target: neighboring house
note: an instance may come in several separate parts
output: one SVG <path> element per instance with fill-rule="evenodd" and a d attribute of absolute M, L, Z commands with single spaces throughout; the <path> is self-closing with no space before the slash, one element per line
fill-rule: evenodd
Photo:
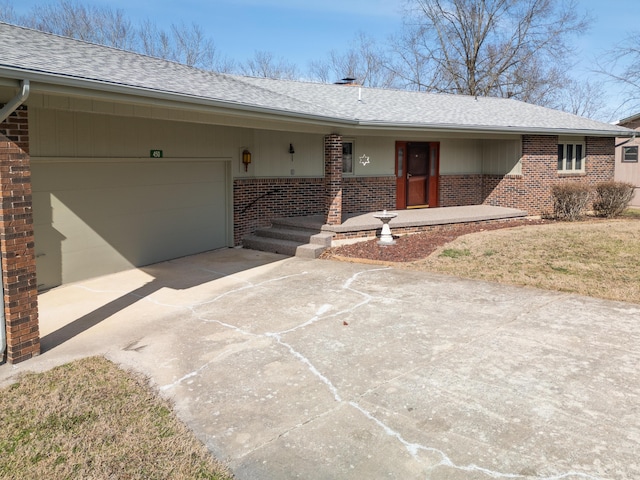
<path fill-rule="evenodd" d="M 631 183 L 635 186 L 635 193 L 630 205 L 640 207 L 640 165 L 639 161 L 640 139 L 635 137 L 629 138 L 618 138 L 616 142 L 615 165 L 615 180 Z M 640 113 L 636 115 L 626 118 L 618 122 L 617 125 L 634 130 L 640 135 Z"/>
<path fill-rule="evenodd" d="M 435 94 L 241 77 L 206 72 L 170 62 L 0 23 L 0 122 L 0 182 L 2 189 L 0 224 L 5 310 L 9 340 L 8 359 L 14 363 L 38 353 L 37 291 L 90 277 L 226 246 L 239 245 L 243 236 L 281 216 L 325 215 L 327 224 L 340 224 L 343 214 L 388 209 L 484 204 L 520 208 L 535 216 L 552 210 L 550 186 L 564 181 L 596 182 L 613 178 L 615 137 L 628 135 L 627 129 L 512 100 Z"/>

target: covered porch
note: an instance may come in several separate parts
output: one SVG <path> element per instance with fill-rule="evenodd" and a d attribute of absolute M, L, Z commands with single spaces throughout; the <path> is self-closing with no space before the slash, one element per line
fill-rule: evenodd
<path fill-rule="evenodd" d="M 389 222 L 393 235 L 403 235 L 431 230 L 435 228 L 449 225 L 473 223 L 489 223 L 521 219 L 527 216 L 527 212 L 519 209 L 486 205 L 471 205 L 469 206 L 459 206 L 417 209 L 395 210 L 389 212 L 398 215 Z M 323 225 L 320 229 L 324 232 L 333 232 L 333 244 L 338 244 L 345 241 L 372 238 L 378 236 L 382 227 L 381 221 L 374 217 L 375 211 L 366 213 L 346 215 L 341 225 Z"/>
<path fill-rule="evenodd" d="M 346 214 L 342 216 L 342 222 L 336 225 L 326 224 L 326 216 L 320 215 L 274 218 L 270 227 L 258 229 L 254 234 L 243 239 L 243 245 L 247 248 L 303 257 L 315 258 L 327 247 L 367 240 L 379 236 L 382 228 L 382 222 L 374 216 L 377 212 L 367 212 L 358 214 Z M 527 217 L 527 212 L 519 209 L 486 205 L 471 205 L 447 207 L 400 210 L 388 210 L 397 215 L 389 224 L 393 235 L 398 236 L 444 228 L 452 225 L 502 222 L 516 220 Z"/>

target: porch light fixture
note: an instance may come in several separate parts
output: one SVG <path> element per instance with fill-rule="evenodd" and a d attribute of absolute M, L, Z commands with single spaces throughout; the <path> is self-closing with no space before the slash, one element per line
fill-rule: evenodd
<path fill-rule="evenodd" d="M 245 173 L 246 171 L 247 173 L 249 164 L 251 164 L 252 158 L 251 153 L 248 149 L 244 149 L 242 153 L 242 161 L 244 165 L 245 169 Z"/>
<path fill-rule="evenodd" d="M 290 142 L 289 150 L 288 154 L 294 154 L 295 152 L 293 145 Z"/>

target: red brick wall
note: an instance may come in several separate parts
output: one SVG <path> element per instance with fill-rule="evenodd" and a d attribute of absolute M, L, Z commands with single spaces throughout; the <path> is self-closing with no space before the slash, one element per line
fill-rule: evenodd
<path fill-rule="evenodd" d="M 614 179 L 615 163 L 615 138 L 586 137 L 586 153 L 587 159 L 585 167 L 588 178 L 588 182 L 592 185 L 604 181 L 609 181 Z"/>
<path fill-rule="evenodd" d="M 234 181 L 234 245 L 240 245 L 242 238 L 254 232 L 257 228 L 269 226 L 272 218 L 319 215 L 326 215 L 325 202 L 325 178 L 281 178 L 279 179 L 238 179 Z M 395 208 L 395 177 L 372 177 L 370 178 L 354 178 L 344 179 L 343 190 L 346 213 L 355 213 Z"/>
<path fill-rule="evenodd" d="M 258 228 L 270 225 L 272 218 L 314 215 L 325 215 L 325 178 L 280 178 L 278 179 L 238 179 L 234 181 L 234 245 L 240 245 L 243 237 L 253 232 Z"/>
<path fill-rule="evenodd" d="M 482 193 L 482 186 L 483 178 L 479 173 L 474 175 L 445 175 L 440 177 L 439 182 L 439 205 L 443 207 L 481 204 L 483 200 Z"/>
<path fill-rule="evenodd" d="M 553 206 L 551 191 L 553 185 L 569 182 L 581 182 L 594 185 L 602 181 L 612 180 L 615 166 L 614 155 L 614 138 L 586 137 L 585 166 L 585 173 L 559 174 L 557 170 L 557 150 L 558 138 L 554 136 L 528 136 L 524 135 L 523 141 L 522 176 L 507 177 L 503 179 L 493 177 L 488 182 L 485 176 L 485 203 L 523 209 L 531 215 L 547 214 L 552 212 Z"/>
<path fill-rule="evenodd" d="M 342 137 L 337 134 L 333 134 L 325 137 L 324 143 L 326 195 L 326 213 L 327 211 L 326 223 L 330 225 L 340 225 L 342 220 Z"/>
<path fill-rule="evenodd" d="M 536 215 L 550 211 L 551 203 L 551 185 L 558 181 L 557 166 L 557 136 L 534 136 L 524 135 L 522 141 L 522 175 L 511 175 L 505 176 L 483 175 L 483 204 L 515 208 L 525 210 L 531 215 Z"/>
<path fill-rule="evenodd" d="M 533 215 L 538 214 L 533 210 L 537 210 L 536 203 L 542 200 L 544 193 L 539 197 L 531 196 L 526 190 L 532 187 L 537 190 L 543 189 L 546 184 L 537 177 L 531 177 L 532 182 L 528 182 L 524 175 L 512 175 L 508 176 L 492 175 L 483 175 L 482 192 L 483 204 L 521 209 L 526 211 Z M 542 167 L 542 161 L 538 166 Z M 527 200 L 531 200 L 530 204 Z"/>
<path fill-rule="evenodd" d="M 359 213 L 395 209 L 396 201 L 396 181 L 394 176 L 389 177 L 343 177 L 342 208 L 344 213 Z"/>
<path fill-rule="evenodd" d="M 37 288 L 35 263 L 29 142 L 28 113 L 25 107 L 21 107 L 0 125 L 0 244 L 7 338 L 7 362 L 17 363 L 39 354 L 40 348 L 37 300 Z"/>
<path fill-rule="evenodd" d="M 522 175 L 445 175 L 440 177 L 440 206 L 449 206 L 487 204 L 521 209 L 533 216 L 552 212 L 551 186 L 560 182 L 582 181 L 593 185 L 601 181 L 613 179 L 614 163 L 614 138 L 586 137 L 586 170 L 584 174 L 559 175 L 557 171 L 557 136 L 523 136 Z M 234 243 L 239 246 L 242 238 L 259 227 L 268 226 L 272 218 L 279 217 L 327 214 L 327 194 L 332 195 L 331 203 L 336 209 L 339 201 L 343 213 L 357 213 L 395 208 L 396 185 L 394 177 L 342 177 L 340 161 L 340 183 L 335 178 L 335 171 L 329 173 L 332 178 L 294 179 L 250 179 L 236 180 L 234 184 L 234 218 L 235 222 Z M 338 168 L 336 158 L 330 158 L 333 167 Z M 247 206 L 263 195 L 249 209 Z M 331 143 L 339 140 L 327 137 Z"/>
<path fill-rule="evenodd" d="M 558 138 L 554 136 L 532 136 L 524 135 L 523 139 L 522 166 L 522 175 L 461 175 L 441 176 L 440 181 L 440 201 L 442 206 L 485 204 L 522 209 L 533 215 L 551 213 L 553 208 L 551 189 L 553 185 L 565 182 L 583 182 L 593 186 L 602 181 L 612 180 L 615 166 L 614 153 L 615 138 L 586 137 L 585 172 L 572 174 L 557 174 L 557 150 Z"/>

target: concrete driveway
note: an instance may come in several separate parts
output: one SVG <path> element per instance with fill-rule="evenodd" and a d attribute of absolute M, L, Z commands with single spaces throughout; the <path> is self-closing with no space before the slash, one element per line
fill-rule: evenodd
<path fill-rule="evenodd" d="M 289 258 L 247 250 L 229 249 L 177 260 L 59 288 L 43 294 L 40 298 L 44 354 L 19 366 L 0 365 L 0 382 L 5 384 L 20 371 L 44 369 L 79 356 L 100 354 L 149 376 L 162 394 L 174 400 L 178 414 L 217 457 L 228 463 L 238 479 L 480 479 L 503 478 L 550 479 L 640 479 L 640 306 L 367 265 Z"/>

